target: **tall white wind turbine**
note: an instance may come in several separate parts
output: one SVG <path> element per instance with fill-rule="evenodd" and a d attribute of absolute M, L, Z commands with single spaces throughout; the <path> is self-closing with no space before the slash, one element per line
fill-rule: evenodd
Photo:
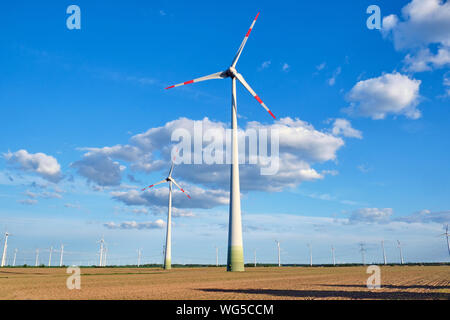
<path fill-rule="evenodd" d="M 404 264 L 404 260 L 403 257 L 401 244 L 399 240 L 397 240 L 399 251 L 400 257 L 400 261 L 402 265 Z"/>
<path fill-rule="evenodd" d="M 277 243 L 278 259 L 278 267 L 281 267 L 281 258 L 280 254 L 281 256 L 280 249 L 280 242 L 277 240 L 274 241 Z"/>
<path fill-rule="evenodd" d="M 216 256 L 216 267 L 218 267 L 218 250 L 219 250 L 217 246 L 215 246 Z"/>
<path fill-rule="evenodd" d="M 60 257 L 60 261 L 59 266 L 62 267 L 63 263 L 63 256 L 64 250 L 64 246 L 65 245 L 61 244 Z"/>
<path fill-rule="evenodd" d="M 141 253 L 142 253 L 141 249 L 138 249 L 138 258 L 137 267 L 140 267 L 141 259 Z"/>
<path fill-rule="evenodd" d="M 106 266 L 107 262 L 107 255 L 108 249 L 106 246 L 104 249 L 103 261 L 102 264 L 104 266 Z"/>
<path fill-rule="evenodd" d="M 387 264 L 386 253 L 385 254 L 384 240 L 381 241 L 381 242 L 383 254 L 384 265 L 385 265 Z"/>
<path fill-rule="evenodd" d="M 2 256 L 1 263 L 1 267 L 4 267 L 6 263 L 7 248 L 7 244 L 8 238 L 10 234 L 7 232 L 5 232 L 5 236 L 4 245 Z"/>
<path fill-rule="evenodd" d="M 229 222 L 228 247 L 227 264 L 227 271 L 244 271 L 244 260 L 242 234 L 242 225 L 240 195 L 239 167 L 238 154 L 238 139 L 237 116 L 236 83 L 237 79 L 273 118 L 276 118 L 273 114 L 245 80 L 243 76 L 236 70 L 236 65 L 238 61 L 250 34 L 259 15 L 258 13 L 245 36 L 229 68 L 226 70 L 167 87 L 168 89 L 184 85 L 209 80 L 231 78 L 232 86 L 231 98 L 232 102 L 232 158 L 230 184 L 230 199 Z"/>
<path fill-rule="evenodd" d="M 360 250 L 362 257 L 362 263 L 363 265 L 367 264 L 365 262 L 365 255 L 366 249 L 364 247 L 364 243 L 360 243 L 359 246 L 360 244 Z"/>
<path fill-rule="evenodd" d="M 440 234 L 446 236 L 447 244 L 449 254 L 450 256 L 450 249 L 449 234 L 449 226 L 447 223 L 446 228 L 446 232 L 442 234 Z"/>
<path fill-rule="evenodd" d="M 158 182 L 147 187 L 141 190 L 144 191 L 159 184 L 166 183 L 166 181 L 169 185 L 169 191 L 168 210 L 166 236 L 166 243 L 164 251 L 164 269 L 171 269 L 171 237 L 172 227 L 171 222 L 172 214 L 171 216 L 172 204 L 172 186 L 173 184 L 177 187 L 190 199 L 192 198 L 189 195 L 175 180 L 172 176 L 174 166 L 173 162 L 172 164 L 167 178 Z"/>
<path fill-rule="evenodd" d="M 100 248 L 99 253 L 100 257 L 99 258 L 99 265 L 100 267 L 103 266 L 103 261 L 104 245 L 104 238 L 102 235 L 102 238 L 98 241 L 100 244 Z"/>

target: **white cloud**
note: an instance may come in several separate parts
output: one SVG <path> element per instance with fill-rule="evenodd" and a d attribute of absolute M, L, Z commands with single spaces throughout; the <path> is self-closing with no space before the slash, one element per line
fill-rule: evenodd
<path fill-rule="evenodd" d="M 269 59 L 268 61 L 264 61 L 259 68 L 259 70 L 263 70 L 266 69 L 271 65 L 271 61 Z"/>
<path fill-rule="evenodd" d="M 161 229 L 165 227 L 165 223 L 163 220 L 159 219 L 155 221 L 143 222 L 129 221 L 118 223 L 113 222 L 105 223 L 104 226 L 109 229 Z"/>
<path fill-rule="evenodd" d="M 335 83 L 337 78 L 341 72 L 342 71 L 341 67 L 338 67 L 333 73 L 332 77 L 329 80 L 328 78 L 328 83 L 330 86 L 334 86 Z"/>
<path fill-rule="evenodd" d="M 354 211 L 351 215 L 349 219 L 349 223 L 387 223 L 393 213 L 393 208 L 361 208 L 361 209 Z"/>
<path fill-rule="evenodd" d="M 326 66 L 326 62 L 322 62 L 320 65 L 316 66 L 316 69 L 319 71 L 323 70 Z"/>
<path fill-rule="evenodd" d="M 71 164 L 71 167 L 75 168 L 80 175 L 86 178 L 89 182 L 94 182 L 101 186 L 119 186 L 122 178 L 122 172 L 124 167 L 120 165 L 117 161 L 113 161 L 110 157 L 105 155 L 101 152 L 98 153 L 90 152 L 85 154 L 82 160 L 77 161 Z"/>
<path fill-rule="evenodd" d="M 34 205 L 38 203 L 38 200 L 34 199 L 26 199 L 25 200 L 21 200 L 17 201 L 21 204 L 26 205 Z"/>
<path fill-rule="evenodd" d="M 343 110 L 350 114 L 365 117 L 370 117 L 373 119 L 384 119 L 388 114 L 399 115 L 403 115 L 408 118 L 413 119 L 417 119 L 421 117 L 421 112 L 416 107 L 419 101 L 419 89 L 421 82 L 420 80 L 412 79 L 405 75 L 397 73 L 388 73 L 378 77 L 358 82 L 351 90 L 348 95 L 348 99 L 351 103 L 350 107 Z"/>
<path fill-rule="evenodd" d="M 333 135 L 339 136 L 340 135 L 347 137 L 362 139 L 362 133 L 360 130 L 354 129 L 351 125 L 350 121 L 346 120 L 348 119 L 336 118 L 338 119 L 335 119 L 331 130 L 332 130 Z"/>
<path fill-rule="evenodd" d="M 285 62 L 282 66 L 282 71 L 286 71 L 285 72 L 289 71 L 290 67 L 290 65 L 286 63 Z"/>
<path fill-rule="evenodd" d="M 23 149 L 13 153 L 9 152 L 4 154 L 4 158 L 8 161 L 8 163 L 16 167 L 20 170 L 31 172 L 33 172 L 45 179 L 52 182 L 59 182 L 62 178 L 61 170 L 60 165 L 54 157 L 41 153 L 30 154 L 25 150 Z"/>
<path fill-rule="evenodd" d="M 440 224 L 450 223 L 450 210 L 444 211 L 432 212 L 428 209 L 424 209 L 424 210 L 419 211 L 405 217 L 397 218 L 396 220 L 405 222 L 410 223 L 442 223 Z"/>
<path fill-rule="evenodd" d="M 450 2 L 444 2 L 440 0 L 413 0 L 402 8 L 402 20 L 392 14 L 383 18 L 383 26 L 381 31 L 384 37 L 388 37 L 392 39 L 396 50 L 412 50 L 405 58 L 405 69 L 415 72 L 424 71 L 445 66 L 450 64 L 449 58 L 450 42 Z M 433 54 L 428 47 L 435 44 L 438 48 L 437 53 Z"/>

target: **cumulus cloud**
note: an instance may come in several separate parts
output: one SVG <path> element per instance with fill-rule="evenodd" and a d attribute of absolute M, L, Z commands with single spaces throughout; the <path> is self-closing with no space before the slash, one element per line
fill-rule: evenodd
<path fill-rule="evenodd" d="M 405 63 L 405 69 L 415 72 L 424 71 L 445 66 L 450 64 L 450 2 L 439 0 L 413 0 L 402 8 L 402 14 L 400 18 L 393 14 L 387 16 L 383 18 L 382 35 L 393 40 L 394 46 L 397 50 L 410 50 L 404 61 Z M 431 52 L 429 47 L 433 45 L 437 46 L 436 53 Z"/>
<path fill-rule="evenodd" d="M 349 114 L 365 117 L 370 117 L 373 119 L 384 119 L 388 114 L 399 115 L 403 115 L 408 118 L 413 119 L 417 119 L 421 117 L 421 112 L 416 107 L 419 102 L 419 88 L 422 81 L 413 79 L 399 73 L 386 73 L 378 77 L 360 81 L 352 88 L 347 97 L 351 103 L 350 107 L 343 110 Z"/>
<path fill-rule="evenodd" d="M 145 229 L 161 229 L 165 227 L 165 222 L 161 219 L 159 219 L 155 221 L 141 222 L 131 221 L 127 221 L 119 223 L 111 222 L 105 223 L 104 226 L 109 229 L 140 229 L 138 230 Z"/>
<path fill-rule="evenodd" d="M 348 137 L 362 139 L 362 133 L 360 130 L 354 129 L 351 125 L 350 121 L 346 119 L 338 118 L 334 120 L 333 125 L 331 130 L 333 134 L 337 136 L 341 135 L 345 137 Z"/>
<path fill-rule="evenodd" d="M 338 150 L 344 145 L 343 139 L 328 132 L 316 130 L 313 126 L 299 119 L 286 118 L 277 119 L 273 124 L 267 125 L 256 122 L 248 122 L 245 128 L 241 129 L 239 134 L 240 146 L 244 145 L 245 137 L 256 131 L 264 129 L 270 132 L 275 129 L 279 134 L 279 170 L 274 176 L 261 176 L 262 163 L 252 164 L 243 164 L 240 169 L 241 191 L 245 192 L 251 190 L 266 190 L 278 191 L 288 187 L 294 187 L 304 181 L 309 181 L 323 178 L 324 174 L 317 172 L 311 165 L 336 159 Z M 181 118 L 166 123 L 164 126 L 153 128 L 131 137 L 129 145 L 121 145 L 114 147 L 83 149 L 88 151 L 81 160 L 72 164 L 82 176 L 102 186 L 119 186 L 122 176 L 121 166 L 116 160 L 127 161 L 131 170 L 149 173 L 162 170 L 167 170 L 170 162 L 172 149 L 174 144 L 171 140 L 172 133 L 179 129 L 189 133 L 191 137 L 195 136 L 194 127 L 202 127 L 203 133 L 207 132 L 214 133 L 214 137 L 221 145 L 226 146 L 226 124 L 218 121 L 212 121 L 207 118 L 200 120 L 193 120 L 185 118 Z M 228 190 L 230 169 L 227 164 L 180 164 L 175 167 L 175 176 L 191 184 L 200 184 L 212 189 Z M 199 151 L 192 148 L 192 155 L 202 155 L 203 149 L 209 145 L 210 141 L 204 141 Z M 248 143 L 240 151 L 240 159 L 244 159 L 245 153 L 248 148 Z"/>
<path fill-rule="evenodd" d="M 268 61 L 264 61 L 259 68 L 259 70 L 263 70 L 269 68 L 270 64 L 271 66 L 271 62 L 269 59 Z"/>
<path fill-rule="evenodd" d="M 337 78 L 341 72 L 341 67 L 338 67 L 333 73 L 332 77 L 329 80 L 328 78 L 328 83 L 330 86 L 334 86 L 335 83 Z"/>
<path fill-rule="evenodd" d="M 61 167 L 57 160 L 53 157 L 42 153 L 38 153 L 32 154 L 27 151 L 23 149 L 13 153 L 9 152 L 4 154 L 3 155 L 9 164 L 15 167 L 20 170 L 36 173 L 43 178 L 49 181 L 57 183 L 62 179 Z"/>
<path fill-rule="evenodd" d="M 393 213 L 393 208 L 362 208 L 357 210 L 352 213 L 349 219 L 349 223 L 385 223 L 389 222 L 390 218 Z"/>

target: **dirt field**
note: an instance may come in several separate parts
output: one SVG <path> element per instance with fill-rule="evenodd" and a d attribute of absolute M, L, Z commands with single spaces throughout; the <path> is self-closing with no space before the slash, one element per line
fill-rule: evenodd
<path fill-rule="evenodd" d="M 66 281 L 69 276 L 64 269 L 54 268 L 0 268 L 0 299 L 210 299 L 387 299 L 450 299 L 450 266 L 387 266 L 381 268 L 381 290 L 369 290 L 366 286 L 368 275 L 364 267 L 311 268 L 293 267 L 271 268 L 247 268 L 245 273 L 228 273 L 222 268 L 190 268 L 165 271 L 159 269 L 129 268 L 81 268 L 81 290 L 67 290 Z"/>

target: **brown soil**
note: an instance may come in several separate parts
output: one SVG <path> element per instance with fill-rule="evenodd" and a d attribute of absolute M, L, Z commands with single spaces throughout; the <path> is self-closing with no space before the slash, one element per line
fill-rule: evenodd
<path fill-rule="evenodd" d="M 382 266 L 381 271 L 381 289 L 369 290 L 366 286 L 368 275 L 365 267 L 339 267 L 335 268 L 317 267 L 248 268 L 243 273 L 229 273 L 223 268 L 183 268 L 167 271 L 151 268 L 81 268 L 81 290 L 68 290 L 65 283 L 69 275 L 64 268 L 0 268 L 0 299 L 196 299 L 332 299 L 450 299 L 450 266 Z"/>

